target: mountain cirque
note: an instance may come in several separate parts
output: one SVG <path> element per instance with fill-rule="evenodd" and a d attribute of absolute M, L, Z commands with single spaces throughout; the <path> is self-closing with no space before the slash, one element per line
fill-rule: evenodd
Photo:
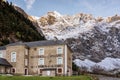
<path fill-rule="evenodd" d="M 107 58 L 110 60 L 112 60 L 108 58 L 117 59 L 119 59 L 120 57 L 120 17 L 119 15 L 111 16 L 113 17 L 103 18 L 102 17 L 94 18 L 92 15 L 88 14 L 84 14 L 82 13 L 70 16 L 71 15 L 62 15 L 55 11 L 53 12 L 49 12 L 45 15 L 41 17 L 38 19 L 37 20 L 38 23 L 43 32 L 43 33 L 48 40 L 54 39 L 65 40 L 69 45 L 72 49 L 74 51 L 73 58 L 74 60 L 78 59 L 81 61 L 83 61 L 87 59 L 93 62 L 97 63 L 102 61 L 103 60 L 107 60 Z M 79 66 L 81 66 L 77 64 L 78 63 L 75 63 Z M 120 66 L 119 62 L 118 65 Z"/>

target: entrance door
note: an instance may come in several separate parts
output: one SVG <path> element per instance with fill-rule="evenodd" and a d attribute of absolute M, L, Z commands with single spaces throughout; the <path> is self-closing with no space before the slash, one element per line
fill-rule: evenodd
<path fill-rule="evenodd" d="M 28 75 L 28 69 L 25 69 L 25 75 Z"/>
<path fill-rule="evenodd" d="M 50 76 L 50 72 L 51 73 L 48 69 L 47 74 L 47 76 Z"/>

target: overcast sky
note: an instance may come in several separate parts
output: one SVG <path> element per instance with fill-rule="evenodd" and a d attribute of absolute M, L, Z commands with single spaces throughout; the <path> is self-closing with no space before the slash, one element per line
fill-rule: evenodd
<path fill-rule="evenodd" d="M 67 14 L 71 15 L 79 13 L 83 13 L 92 14 L 92 15 L 98 17 L 96 16 L 108 17 L 106 16 L 111 16 L 117 14 L 119 14 L 120 16 L 120 0 L 9 0 L 7 1 L 11 2 L 16 5 L 20 7 L 25 10 L 25 13 L 26 11 L 29 15 L 38 16 L 38 17 L 43 15 L 50 11 L 56 11 L 64 15 Z"/>

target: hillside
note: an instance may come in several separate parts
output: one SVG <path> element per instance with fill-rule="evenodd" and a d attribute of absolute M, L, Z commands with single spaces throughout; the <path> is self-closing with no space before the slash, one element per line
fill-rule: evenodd
<path fill-rule="evenodd" d="M 2 2 L 2 0 L 0 0 L 0 45 L 6 45 L 6 44 L 18 41 L 23 41 L 27 42 L 32 41 L 43 40 L 45 39 L 44 36 L 39 33 L 37 29 L 29 19 L 25 17 L 25 16 L 16 10 L 15 9 L 13 5 L 12 4 L 11 2 L 10 4 L 7 2 Z"/>
<path fill-rule="evenodd" d="M 86 67 L 89 69 L 94 66 L 97 66 L 95 65 L 102 67 L 104 70 L 104 68 L 109 71 L 114 70 L 119 70 L 120 68 L 120 62 L 119 64 L 120 58 L 120 16 L 118 15 L 113 16 L 106 18 L 99 17 L 97 18 L 93 17 L 91 14 L 87 14 L 81 13 L 73 15 L 62 15 L 59 13 L 55 11 L 53 12 L 49 12 L 43 16 L 38 19 L 38 21 L 39 25 L 43 32 L 43 33 L 48 40 L 55 39 L 65 40 L 67 42 L 74 52 L 73 57 L 74 61 L 78 66 L 82 67 Z M 107 66 L 110 65 L 112 66 Z"/>

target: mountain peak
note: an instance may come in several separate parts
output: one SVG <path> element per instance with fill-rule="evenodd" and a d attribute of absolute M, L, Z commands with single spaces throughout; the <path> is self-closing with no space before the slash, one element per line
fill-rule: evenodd
<path fill-rule="evenodd" d="M 51 11 L 49 12 L 48 12 L 46 16 L 52 16 L 56 18 L 58 18 L 62 16 L 59 12 L 55 11 Z"/>

